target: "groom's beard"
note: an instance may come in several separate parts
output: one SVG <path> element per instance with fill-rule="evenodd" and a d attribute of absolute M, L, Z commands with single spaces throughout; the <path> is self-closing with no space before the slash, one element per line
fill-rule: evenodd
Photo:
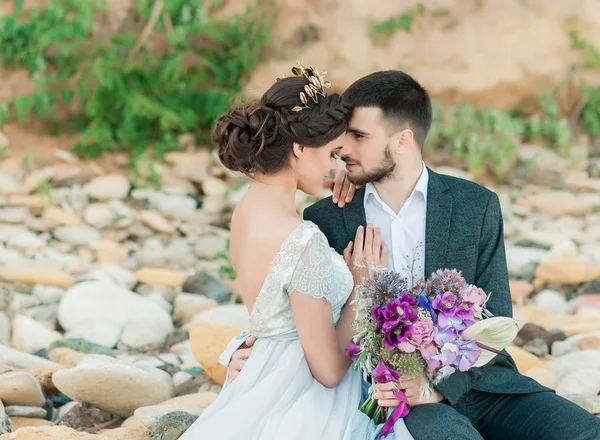
<path fill-rule="evenodd" d="M 389 147 L 387 147 L 384 153 L 384 157 L 376 169 L 367 172 L 363 169 L 362 174 L 356 175 L 349 174 L 347 178 L 353 184 L 362 186 L 368 183 L 378 183 L 383 181 L 391 176 L 396 166 L 395 162 L 393 160 Z M 345 162 L 355 163 L 350 160 L 346 160 L 346 158 L 341 158 Z M 362 164 L 358 163 L 358 165 L 362 168 Z"/>

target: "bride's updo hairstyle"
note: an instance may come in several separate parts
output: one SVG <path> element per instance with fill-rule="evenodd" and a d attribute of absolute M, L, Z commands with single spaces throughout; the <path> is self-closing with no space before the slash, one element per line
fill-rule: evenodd
<path fill-rule="evenodd" d="M 327 95 L 328 82 L 323 79 L 324 72 L 319 72 L 312 67 L 305 68 L 301 65 L 292 69 L 295 76 L 279 79 L 267 91 L 258 102 L 232 108 L 217 120 L 212 139 L 217 146 L 219 159 L 226 168 L 235 172 L 240 172 L 250 176 L 256 173 L 275 173 L 287 167 L 294 142 L 306 147 L 322 147 L 346 132 L 351 113 L 351 107 L 337 94 Z"/>

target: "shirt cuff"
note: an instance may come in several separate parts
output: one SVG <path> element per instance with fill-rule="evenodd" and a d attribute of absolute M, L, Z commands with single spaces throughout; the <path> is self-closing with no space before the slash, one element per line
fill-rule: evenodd
<path fill-rule="evenodd" d="M 240 335 L 234 337 L 228 344 L 220 356 L 218 362 L 225 367 L 228 368 L 230 362 L 233 355 L 246 341 L 251 335 L 248 331 L 244 330 Z"/>

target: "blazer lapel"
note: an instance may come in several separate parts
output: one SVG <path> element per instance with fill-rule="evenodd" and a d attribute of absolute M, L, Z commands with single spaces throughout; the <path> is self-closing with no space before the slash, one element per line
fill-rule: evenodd
<path fill-rule="evenodd" d="M 356 192 L 351 202 L 347 204 L 343 209 L 344 221 L 347 232 L 350 239 L 349 241 L 353 241 L 356 235 L 357 228 L 362 225 L 366 227 L 366 215 L 364 205 L 364 200 L 365 188 L 364 186 Z"/>
<path fill-rule="evenodd" d="M 438 174 L 428 169 L 429 175 L 426 218 L 425 245 L 425 277 L 428 278 L 431 273 L 445 266 L 446 254 L 452 214 L 452 200 L 450 191 L 447 185 L 443 182 Z"/>

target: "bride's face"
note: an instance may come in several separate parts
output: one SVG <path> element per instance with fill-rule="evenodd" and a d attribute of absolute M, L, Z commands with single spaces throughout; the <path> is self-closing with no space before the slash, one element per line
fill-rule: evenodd
<path fill-rule="evenodd" d="M 324 178 L 329 177 L 330 173 L 336 170 L 338 166 L 336 154 L 342 147 L 344 138 L 343 134 L 326 145 L 321 147 L 305 147 L 295 146 L 293 154 L 295 155 L 295 169 L 298 179 L 298 189 L 309 195 L 314 195 L 320 192 L 323 186 L 323 182 Z"/>

